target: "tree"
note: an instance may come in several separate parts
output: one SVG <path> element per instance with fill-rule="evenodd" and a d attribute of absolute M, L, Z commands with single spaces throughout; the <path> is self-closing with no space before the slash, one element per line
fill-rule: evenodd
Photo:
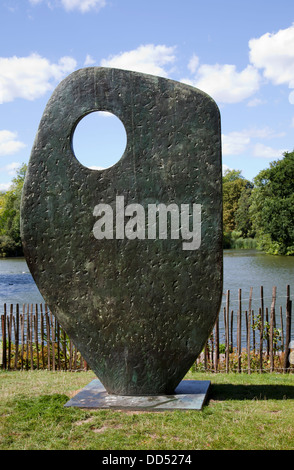
<path fill-rule="evenodd" d="M 255 177 L 254 182 L 255 187 L 252 192 L 251 201 L 250 213 L 259 242 L 259 246 L 267 252 L 273 254 L 294 255 L 294 152 L 284 152 L 283 159 L 270 163 L 270 168 L 263 170 Z"/>
<path fill-rule="evenodd" d="M 253 229 L 250 213 L 251 197 L 253 186 L 254 185 L 243 188 L 238 203 L 238 207 L 235 213 L 235 222 L 236 230 L 241 232 L 241 238 L 252 238 L 256 235 Z"/>
<path fill-rule="evenodd" d="M 245 189 L 252 188 L 252 184 L 241 175 L 241 171 L 237 170 L 226 170 L 226 171 L 223 177 L 223 225 L 224 233 L 228 233 L 233 231 L 237 228 L 236 225 L 236 220 L 235 216 L 239 206 L 239 202 L 241 195 Z"/>
<path fill-rule="evenodd" d="M 22 256 L 23 254 L 20 232 L 20 208 L 21 196 L 27 165 L 23 164 L 19 170 L 16 177 L 12 181 L 12 185 L 8 191 L 0 195 L 0 255 L 5 256 Z"/>

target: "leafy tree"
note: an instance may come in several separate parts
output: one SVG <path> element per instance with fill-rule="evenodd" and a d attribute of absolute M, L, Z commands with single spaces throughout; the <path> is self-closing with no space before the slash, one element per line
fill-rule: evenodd
<path fill-rule="evenodd" d="M 255 234 L 253 228 L 250 213 L 251 197 L 253 185 L 249 186 L 243 188 L 238 203 L 238 207 L 235 213 L 235 220 L 236 230 L 240 231 L 242 238 L 254 237 Z"/>
<path fill-rule="evenodd" d="M 224 233 L 227 234 L 233 231 L 237 228 L 236 225 L 236 213 L 238 209 L 239 205 L 239 201 L 242 193 L 246 189 L 252 188 L 252 184 L 241 175 L 241 171 L 237 170 L 227 170 L 223 177 L 223 225 Z"/>
<path fill-rule="evenodd" d="M 0 195 L 0 255 L 5 256 L 21 256 L 23 253 L 20 232 L 20 210 L 21 194 L 25 176 L 27 165 L 23 164 L 19 170 L 16 177 L 12 181 L 12 185 L 8 191 Z"/>
<path fill-rule="evenodd" d="M 259 246 L 267 252 L 274 254 L 294 255 L 294 152 L 284 152 L 283 159 L 270 163 L 270 168 L 263 170 L 255 177 L 254 182 L 255 187 L 252 192 L 251 201 L 250 213 L 259 242 Z"/>

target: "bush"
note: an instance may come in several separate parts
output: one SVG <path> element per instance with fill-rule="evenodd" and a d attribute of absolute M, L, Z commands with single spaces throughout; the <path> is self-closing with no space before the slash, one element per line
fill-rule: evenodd
<path fill-rule="evenodd" d="M 241 236 L 241 232 L 237 231 L 234 231 L 230 232 L 225 232 L 223 235 L 223 248 L 226 249 L 256 249 L 257 247 L 257 243 L 255 239 L 251 238 L 242 238 Z"/>
<path fill-rule="evenodd" d="M 11 237 L 7 235 L 3 235 L 1 236 L 0 237 L 0 255 L 1 257 L 10 256 L 22 256 L 23 254 L 22 246 L 11 238 Z"/>

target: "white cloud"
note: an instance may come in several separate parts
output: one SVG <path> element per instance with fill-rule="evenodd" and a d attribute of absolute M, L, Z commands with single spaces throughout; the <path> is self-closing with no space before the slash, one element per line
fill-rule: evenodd
<path fill-rule="evenodd" d="M 282 138 L 285 134 L 284 132 L 278 133 L 267 127 L 262 128 L 257 128 L 245 129 L 241 131 L 237 131 L 226 134 L 222 134 L 222 152 L 224 156 L 233 155 L 239 155 L 249 150 L 249 148 L 252 143 L 252 139 L 263 139 Z M 253 149 L 253 156 L 265 156 L 267 153 L 270 154 L 270 147 L 267 147 L 263 144 L 256 144 Z M 273 149 L 273 152 L 277 153 L 282 151 Z"/>
<path fill-rule="evenodd" d="M 242 132 L 232 132 L 228 134 L 223 134 L 222 137 L 222 151 L 223 155 L 238 155 L 244 152 L 250 143 L 250 137 L 245 133 L 241 131 Z"/>
<path fill-rule="evenodd" d="M 11 183 L 0 183 L 0 191 L 5 191 L 9 190 L 9 189 L 11 185 Z"/>
<path fill-rule="evenodd" d="M 91 55 L 87 54 L 86 58 L 84 62 L 84 65 L 85 67 L 89 66 L 94 65 L 96 61 L 95 62 L 95 58 L 94 60 Z"/>
<path fill-rule="evenodd" d="M 249 107 L 255 107 L 266 103 L 266 101 L 264 100 L 262 100 L 258 98 L 254 98 L 248 102 L 247 105 Z"/>
<path fill-rule="evenodd" d="M 174 54 L 176 50 L 174 46 L 170 47 L 163 45 L 157 45 L 149 44 L 147 45 L 141 45 L 136 49 L 118 54 L 118 55 L 111 56 L 106 59 L 101 60 L 100 65 L 106 67 L 111 67 L 125 69 L 165 77 L 167 77 L 168 73 L 164 67 L 165 66 L 174 62 L 176 58 Z"/>
<path fill-rule="evenodd" d="M 20 168 L 21 164 L 22 163 L 17 162 L 13 162 L 9 164 L 8 164 L 3 167 L 0 168 L 1 175 L 2 173 L 6 173 L 10 178 L 16 176 L 17 170 Z M 0 191 L 6 191 L 10 189 L 11 183 L 11 182 L 7 183 L 0 183 Z"/>
<path fill-rule="evenodd" d="M 252 95 L 259 89 L 261 78 L 256 68 L 250 65 L 240 72 L 237 71 L 235 65 L 225 64 L 224 65 L 218 64 L 213 65 L 203 64 L 198 67 L 196 75 L 193 79 L 182 79 L 182 82 L 189 84 L 207 93 L 218 102 L 223 103 L 236 103 L 248 98 Z M 193 61 L 192 63 L 192 70 L 193 68 Z"/>
<path fill-rule="evenodd" d="M 89 12 L 90 10 L 94 10 L 98 11 L 106 5 L 106 1 L 104 0 L 61 0 L 61 2 L 66 11 L 78 10 L 79 11 L 83 13 Z"/>
<path fill-rule="evenodd" d="M 17 133 L 6 130 L 0 130 L 0 156 L 13 155 L 26 146 L 23 142 L 17 140 Z"/>
<path fill-rule="evenodd" d="M 82 13 L 86 13 L 90 11 L 98 11 L 106 5 L 106 0 L 55 0 L 54 5 L 51 0 L 45 0 L 46 5 L 50 8 L 53 8 L 55 5 L 63 7 L 67 11 L 71 11 L 76 10 Z M 44 0 L 28 0 L 33 6 L 42 3 Z"/>
<path fill-rule="evenodd" d="M 188 64 L 188 68 L 193 75 L 196 71 L 199 65 L 199 60 L 198 56 L 194 54 L 191 58 Z"/>
<path fill-rule="evenodd" d="M 232 167 L 231 169 L 228 165 L 225 164 L 222 164 L 222 174 L 224 175 L 226 171 L 232 171 Z"/>
<path fill-rule="evenodd" d="M 267 127 L 261 128 L 252 128 L 242 131 L 244 132 L 251 138 L 262 138 L 264 139 L 279 138 L 283 137 L 287 134 L 284 132 L 277 133 L 272 129 L 266 126 Z"/>
<path fill-rule="evenodd" d="M 261 143 L 257 143 L 254 147 L 253 152 L 253 156 L 257 157 L 273 159 L 278 159 L 282 157 L 282 154 L 287 150 L 285 149 L 275 149 L 269 146 L 267 146 Z"/>
<path fill-rule="evenodd" d="M 20 168 L 21 164 L 18 162 L 12 162 L 4 167 L 3 170 L 7 172 L 9 175 L 13 176 L 15 175 L 17 170 Z"/>
<path fill-rule="evenodd" d="M 245 68 L 239 72 L 235 65 L 227 64 L 216 64 L 212 65 L 206 64 L 199 65 L 199 61 L 197 56 L 193 55 L 188 65 L 188 68 L 194 77 L 190 78 L 185 78 L 181 80 L 206 92 L 214 98 L 217 102 L 224 103 L 236 103 L 251 97 L 260 87 L 262 80 L 266 79 L 276 85 L 287 85 L 290 89 L 294 88 L 294 22 L 289 28 L 283 29 L 275 33 L 266 33 L 258 38 L 254 38 L 249 41 L 249 54 L 250 64 Z M 258 98 L 250 100 L 247 105 L 252 107 L 263 103 Z M 294 90 L 289 95 L 289 102 L 294 105 Z"/>
<path fill-rule="evenodd" d="M 250 51 L 249 55 L 251 63 L 257 68 L 263 69 L 263 73 L 264 77 L 276 85 L 287 84 L 290 88 L 294 88 L 294 24 L 288 28 L 281 30 L 276 33 L 267 33 L 258 38 L 250 39 L 249 44 Z M 294 105 L 294 96 L 291 92 L 291 97 L 290 102 Z"/>
<path fill-rule="evenodd" d="M 44 58 L 34 53 L 26 57 L 18 57 L 14 56 L 8 58 L 0 57 L 0 103 L 9 102 L 17 98 L 22 98 L 32 100 L 38 98 L 54 88 L 54 84 L 62 79 L 66 75 L 74 70 L 77 64 L 73 58 L 69 57 L 62 57 L 57 64 L 50 63 L 48 59 Z"/>

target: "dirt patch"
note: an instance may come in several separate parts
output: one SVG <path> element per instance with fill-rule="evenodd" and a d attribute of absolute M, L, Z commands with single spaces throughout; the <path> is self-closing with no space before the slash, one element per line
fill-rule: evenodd
<path fill-rule="evenodd" d="M 123 425 L 117 425 L 113 426 L 109 425 L 110 426 L 104 425 L 106 426 L 103 426 L 99 428 L 94 428 L 91 430 L 95 433 L 101 433 L 105 432 L 110 429 L 119 429 L 123 428 Z"/>
<path fill-rule="evenodd" d="M 110 428 L 107 426 L 103 426 L 100 428 L 96 428 L 91 430 L 95 433 L 102 433 L 108 430 Z"/>
<path fill-rule="evenodd" d="M 84 420 L 81 420 L 76 422 L 75 425 L 78 426 L 92 422 L 94 419 L 94 417 L 90 417 Z"/>

